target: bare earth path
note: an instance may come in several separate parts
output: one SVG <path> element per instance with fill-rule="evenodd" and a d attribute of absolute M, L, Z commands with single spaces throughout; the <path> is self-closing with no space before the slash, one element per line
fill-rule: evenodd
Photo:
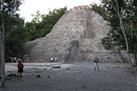
<path fill-rule="evenodd" d="M 85 63 L 66 64 L 62 64 L 61 67 L 62 68 L 52 68 L 53 65 L 56 65 L 54 64 L 41 64 L 37 63 L 31 64 L 33 63 L 27 64 L 25 64 L 24 75 L 23 73 L 23 78 L 19 79 L 17 77 L 13 77 L 7 80 L 6 83 L 6 88 L 0 88 L 0 91 L 137 91 L 137 75 L 136 73 L 132 73 L 128 64 L 124 63 L 101 63 L 100 66 L 100 70 L 99 72 L 94 70 L 94 64 L 85 62 Z M 12 73 L 16 73 L 16 64 L 6 64 L 6 74 Z M 37 77 L 37 75 L 40 75 L 40 77 Z"/>

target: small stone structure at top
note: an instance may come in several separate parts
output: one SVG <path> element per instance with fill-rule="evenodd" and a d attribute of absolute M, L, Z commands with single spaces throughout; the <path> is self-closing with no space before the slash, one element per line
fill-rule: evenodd
<path fill-rule="evenodd" d="M 108 58 L 114 54 L 109 53 L 105 48 L 104 50 L 104 48 L 101 42 L 102 38 L 104 38 L 109 31 L 110 29 L 110 27 L 104 19 L 99 15 L 93 11 L 87 6 L 77 6 L 65 13 L 54 26 L 50 33 L 49 34 L 42 38 L 37 39 L 33 41 L 28 42 L 26 45 L 29 51 L 28 54 L 30 58 L 31 62 L 49 62 L 49 59 L 53 57 L 53 58 L 56 57 L 56 61 L 59 62 L 72 62 L 79 61 L 90 60 L 94 59 L 95 56 L 99 56 L 100 58 L 104 58 L 104 59 Z"/>

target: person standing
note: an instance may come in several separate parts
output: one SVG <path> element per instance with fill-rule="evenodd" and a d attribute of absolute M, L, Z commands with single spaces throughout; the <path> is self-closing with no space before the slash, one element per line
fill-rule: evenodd
<path fill-rule="evenodd" d="M 98 57 L 95 57 L 94 61 L 95 65 L 94 69 L 98 71 L 99 71 L 99 61 Z"/>
<path fill-rule="evenodd" d="M 22 78 L 22 75 L 24 66 L 21 60 L 19 58 L 17 66 L 18 70 L 18 77 L 21 78 Z"/>

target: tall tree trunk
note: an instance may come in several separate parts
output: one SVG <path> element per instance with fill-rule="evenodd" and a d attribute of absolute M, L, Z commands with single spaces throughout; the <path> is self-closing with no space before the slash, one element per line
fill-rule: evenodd
<path fill-rule="evenodd" d="M 119 21 L 120 25 L 120 28 L 122 32 L 125 42 L 126 49 L 128 57 L 128 61 L 132 68 L 132 64 L 131 59 L 129 53 L 129 45 L 128 40 L 126 35 L 126 31 L 123 23 L 121 14 L 119 9 L 118 0 L 115 0 L 115 4 L 116 3 L 115 5 L 111 0 L 112 7 L 115 11 L 118 16 Z"/>
<path fill-rule="evenodd" d="M 128 41 L 125 31 L 125 29 L 121 18 L 119 16 L 120 26 L 120 27 L 122 31 L 125 41 L 126 47 L 128 58 L 129 63 L 132 67 L 131 57 L 130 59 L 129 51 L 129 47 L 128 43 L 129 45 Z"/>
<path fill-rule="evenodd" d="M 1 0 L 1 25 L 0 38 L 0 68 L 1 82 L 1 87 L 5 87 L 5 46 L 4 41 L 5 43 L 4 32 L 5 32 L 4 25 L 4 18 L 3 11 L 4 7 L 3 9 L 4 5 L 4 0 Z"/>
<path fill-rule="evenodd" d="M 126 49 L 128 57 L 128 61 L 132 68 L 132 64 L 131 59 L 129 53 L 129 45 L 128 40 L 126 34 L 125 28 L 123 23 L 121 14 L 120 13 L 118 2 L 118 0 L 115 0 L 116 4 L 116 6 L 115 10 L 118 16 L 120 24 L 120 28 L 124 37 L 125 42 L 126 46 Z M 113 5 L 113 7 L 114 7 L 114 6 Z"/>

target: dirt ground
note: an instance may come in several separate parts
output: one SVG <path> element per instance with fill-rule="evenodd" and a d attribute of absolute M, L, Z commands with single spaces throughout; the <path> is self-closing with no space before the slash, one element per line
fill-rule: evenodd
<path fill-rule="evenodd" d="M 11 76 L 7 76 L 6 81 L 6 87 L 4 88 L 0 88 L 0 91 L 137 91 L 137 74 L 131 71 L 131 69 L 128 64 L 124 63 L 100 63 L 100 70 L 98 71 L 94 70 L 94 63 L 84 62 L 82 63 L 67 64 L 49 63 L 27 63 L 23 64 L 25 65 L 23 76 L 21 79 L 17 77 L 16 76 L 17 72 L 16 63 L 7 63 L 6 66 L 6 75 L 8 75 L 11 73 L 16 75 Z M 59 65 L 62 68 L 58 68 Z M 52 67 L 54 66 L 55 68 Z"/>

